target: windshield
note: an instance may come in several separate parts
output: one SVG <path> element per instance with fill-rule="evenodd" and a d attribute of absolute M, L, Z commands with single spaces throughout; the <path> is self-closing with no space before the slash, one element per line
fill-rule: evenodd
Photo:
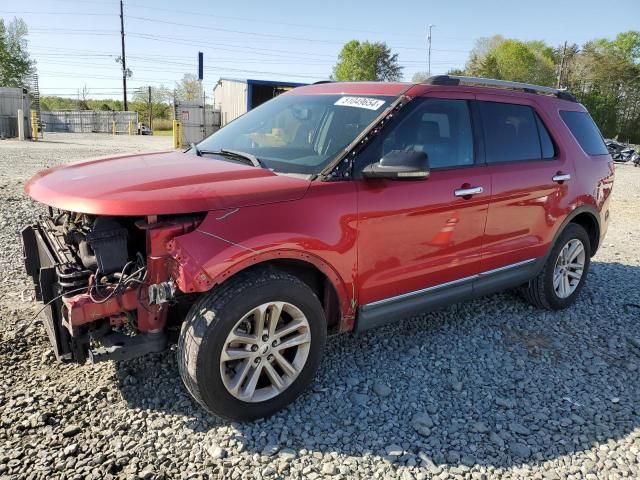
<path fill-rule="evenodd" d="M 384 109 L 395 98 L 386 96 L 304 95 L 282 95 L 271 100 L 233 121 L 197 145 L 198 150 L 204 154 L 231 150 L 252 155 L 257 158 L 264 167 L 283 173 L 317 174 L 343 149 L 353 141 Z"/>

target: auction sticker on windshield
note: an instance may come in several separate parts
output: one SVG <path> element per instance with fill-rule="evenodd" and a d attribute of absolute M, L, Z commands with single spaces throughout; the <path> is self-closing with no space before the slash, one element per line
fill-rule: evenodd
<path fill-rule="evenodd" d="M 377 99 L 365 97 L 342 97 L 336 101 L 334 105 L 341 106 L 345 106 L 368 109 L 371 110 L 378 110 L 381 106 L 385 104 L 384 100 Z"/>

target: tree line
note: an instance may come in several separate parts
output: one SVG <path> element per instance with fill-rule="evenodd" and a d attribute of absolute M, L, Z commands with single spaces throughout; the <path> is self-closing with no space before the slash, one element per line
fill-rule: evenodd
<path fill-rule="evenodd" d="M 582 45 L 571 44 L 554 47 L 541 40 L 525 42 L 497 35 L 477 40 L 463 69 L 451 69 L 448 74 L 490 78 L 566 88 L 588 109 L 605 137 L 615 137 L 622 141 L 640 143 L 640 31 L 627 31 L 619 34 L 612 40 L 602 38 L 589 41 Z M 333 78 L 340 81 L 360 81 L 365 80 L 396 81 L 402 78 L 398 57 L 383 43 L 358 42 L 354 40 L 344 45 L 333 71 Z M 423 82 L 427 76 L 423 71 L 413 75 L 413 82 Z"/>
<path fill-rule="evenodd" d="M 550 86 L 566 87 L 586 106 L 604 135 L 640 144 L 640 30 L 619 33 L 613 40 L 603 38 L 591 40 L 582 45 L 572 44 L 553 46 L 541 40 L 526 42 L 497 35 L 478 39 L 463 69 L 450 69 L 449 74 L 465 75 L 508 80 Z M 343 45 L 330 77 L 337 81 L 398 81 L 403 79 L 403 69 L 396 54 L 385 43 L 352 40 Z M 35 63 L 29 56 L 27 46 L 27 26 L 22 19 L 16 18 L 6 25 L 0 18 L 0 86 L 28 86 L 30 75 L 35 72 Z M 200 93 L 200 87 L 195 75 L 187 74 L 173 88 L 153 87 L 151 106 L 155 118 L 171 118 L 173 100 L 198 100 Z M 88 98 L 91 92 L 84 89 L 76 98 L 43 96 L 41 100 L 42 108 L 48 110 L 123 110 L 122 101 L 113 99 L 97 100 Z M 149 110 L 148 90 L 133 90 L 130 109 L 137 112 L 141 118 L 147 118 Z M 413 81 L 419 82 L 427 78 L 423 72 L 413 75 Z"/>
<path fill-rule="evenodd" d="M 602 38 L 589 41 L 582 45 L 570 44 L 553 47 L 542 41 L 524 42 L 497 36 L 478 40 L 463 70 L 454 73 L 532 83 L 567 88 L 588 109 L 605 137 L 616 137 L 620 140 L 640 143 L 640 31 L 627 31 L 619 34 L 612 40 Z"/>

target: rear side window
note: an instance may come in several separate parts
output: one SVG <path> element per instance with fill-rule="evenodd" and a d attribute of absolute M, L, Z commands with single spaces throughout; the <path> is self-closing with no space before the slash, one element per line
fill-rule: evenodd
<path fill-rule="evenodd" d="M 541 146 L 542 154 L 542 159 L 550 159 L 555 157 L 555 148 L 552 140 L 549 133 L 544 124 L 541 120 L 537 114 L 535 114 Z"/>
<path fill-rule="evenodd" d="M 589 114 L 585 112 L 569 111 L 560 111 L 561 117 L 576 139 L 584 151 L 589 155 L 607 155 L 608 151 L 600 132 Z"/>
<path fill-rule="evenodd" d="M 485 140 L 486 162 L 491 163 L 543 159 L 538 123 L 539 121 L 532 108 L 527 106 L 494 102 L 480 101 L 479 108 L 482 120 Z"/>

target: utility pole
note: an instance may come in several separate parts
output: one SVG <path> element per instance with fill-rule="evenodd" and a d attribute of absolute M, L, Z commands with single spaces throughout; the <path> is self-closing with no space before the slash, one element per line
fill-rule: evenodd
<path fill-rule="evenodd" d="M 561 59 L 561 63 L 560 64 L 557 79 L 556 88 L 560 88 L 562 85 L 563 76 L 565 65 L 565 60 L 567 44 L 567 41 L 565 41 L 563 47 Z"/>
<path fill-rule="evenodd" d="M 151 90 L 151 86 L 149 86 L 148 89 L 148 99 L 149 119 L 149 129 L 152 129 L 152 101 Z"/>
<path fill-rule="evenodd" d="M 428 77 L 431 77 L 431 54 L 432 34 L 432 27 L 435 25 L 429 24 L 428 29 L 428 35 L 427 39 L 428 41 Z"/>
<path fill-rule="evenodd" d="M 122 57 L 121 60 L 122 65 L 123 85 L 123 96 L 124 110 L 128 112 L 127 91 L 127 81 L 126 83 L 127 74 L 125 52 L 125 44 L 124 23 L 123 6 L 123 2 L 124 1 L 120 0 L 120 12 L 121 34 Z"/>

